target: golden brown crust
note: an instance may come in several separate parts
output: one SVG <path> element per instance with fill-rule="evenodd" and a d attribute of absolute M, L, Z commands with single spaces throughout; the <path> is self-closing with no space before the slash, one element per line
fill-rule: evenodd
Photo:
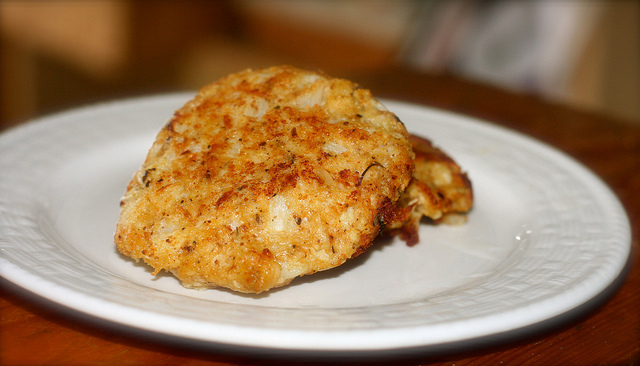
<path fill-rule="evenodd" d="M 413 154 L 406 130 L 401 122 L 372 97 L 370 92 L 348 81 L 286 66 L 234 74 L 202 89 L 195 98 L 176 112 L 172 120 L 161 130 L 144 163 L 127 188 L 114 240 L 123 254 L 151 265 L 157 271 L 166 270 L 177 276 L 186 287 L 200 288 L 222 286 L 241 292 L 258 293 L 287 283 L 295 277 L 338 266 L 370 245 L 382 227 L 380 214 L 390 203 L 395 203 L 409 182 L 413 169 Z"/>
<path fill-rule="evenodd" d="M 397 234 L 410 245 L 416 244 L 419 240 L 417 232 L 419 223 L 424 216 L 437 223 L 458 224 L 466 222 L 466 215 L 473 206 L 473 191 L 471 183 L 467 175 L 452 158 L 440 149 L 436 147 L 429 140 L 411 134 L 410 138 L 415 156 L 415 167 L 411 181 L 401 197 L 397 202 L 395 219 L 387 223 L 388 228 L 392 230 L 391 234 Z"/>

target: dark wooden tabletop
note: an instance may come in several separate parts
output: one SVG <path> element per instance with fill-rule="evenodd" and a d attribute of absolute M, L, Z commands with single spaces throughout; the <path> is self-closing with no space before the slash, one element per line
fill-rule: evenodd
<path fill-rule="evenodd" d="M 629 365 L 640 364 L 640 256 L 638 236 L 640 229 L 640 121 L 625 121 L 548 102 L 532 96 L 514 93 L 445 75 L 424 75 L 405 70 L 389 70 L 382 72 L 349 76 L 378 96 L 412 102 L 472 116 L 515 130 L 548 143 L 578 160 L 603 179 L 621 200 L 628 214 L 632 228 L 632 254 L 626 274 L 612 292 L 604 295 L 595 306 L 586 309 L 577 316 L 513 339 L 503 338 L 477 348 L 451 349 L 438 354 L 418 353 L 392 359 L 367 360 L 365 364 L 444 365 Z M 142 333 L 127 331 L 97 322 L 47 302 L 3 280 L 0 285 L 0 365 L 86 365 L 90 364 L 147 365 L 261 365 L 306 363 L 299 360 L 284 359 L 276 354 L 269 358 L 244 352 L 194 347 L 186 342 L 171 342 Z"/>

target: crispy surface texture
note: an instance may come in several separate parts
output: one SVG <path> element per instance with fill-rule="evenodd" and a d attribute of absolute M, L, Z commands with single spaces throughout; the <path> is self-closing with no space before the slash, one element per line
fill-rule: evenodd
<path fill-rule="evenodd" d="M 435 223 L 443 223 L 453 225 L 459 225 L 465 223 L 467 219 L 467 213 L 473 208 L 473 191 L 471 182 L 467 175 L 455 161 L 446 153 L 433 145 L 431 141 L 411 134 L 410 139 L 415 155 L 415 167 L 411 181 L 396 204 L 396 212 L 386 224 L 389 232 L 393 234 L 397 234 L 410 245 L 415 245 L 418 241 L 418 226 L 424 217 Z"/>
<path fill-rule="evenodd" d="M 404 125 L 365 90 L 348 81 L 288 66 L 257 70 L 247 70 L 227 77 L 200 90 L 194 99 L 185 104 L 159 133 L 142 167 L 135 173 L 121 202 L 121 213 L 115 233 L 115 242 L 121 254 L 149 264 L 157 273 L 163 270 L 173 273 L 187 288 L 208 288 L 220 286 L 244 293 L 258 293 L 289 283 L 293 278 L 338 266 L 367 249 L 394 211 L 395 204 L 410 181 L 414 166 L 412 147 Z"/>

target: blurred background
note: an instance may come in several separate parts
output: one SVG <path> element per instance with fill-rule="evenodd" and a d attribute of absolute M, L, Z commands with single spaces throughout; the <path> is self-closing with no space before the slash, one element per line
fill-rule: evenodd
<path fill-rule="evenodd" d="M 636 0 L 543 0 L 539 1 L 487 0 L 410 1 L 406 0 L 284 1 L 231 0 L 223 1 L 186 0 L 176 1 L 93 0 L 89 1 L 24 1 L 0 0 L 0 130 L 37 116 L 98 101 L 150 94 L 197 89 L 227 74 L 245 69 L 287 64 L 324 71 L 334 76 L 348 78 L 364 86 L 389 70 L 408 70 L 421 74 L 445 74 L 547 99 L 551 101 L 640 123 L 640 2 Z"/>

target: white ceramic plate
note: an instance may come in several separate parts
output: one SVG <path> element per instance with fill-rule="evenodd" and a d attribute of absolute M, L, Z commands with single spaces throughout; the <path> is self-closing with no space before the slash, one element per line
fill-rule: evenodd
<path fill-rule="evenodd" d="M 378 351 L 442 345 L 507 332 L 541 322 L 580 306 L 608 288 L 623 269 L 630 251 L 630 230 L 627 217 L 614 195 L 598 178 L 570 158 L 545 145 L 510 131 L 466 117 L 413 105 L 386 102 L 413 133 L 429 137 L 462 164 L 474 184 L 476 204 L 465 226 L 455 227 L 423 225 L 420 230 L 421 243 L 411 248 L 399 240 L 381 241 L 362 256 L 337 269 L 306 277 L 262 296 L 239 295 L 225 290 L 194 291 L 182 288 L 172 276 L 153 277 L 144 265 L 134 263 L 117 254 L 112 238 L 119 211 L 119 200 L 132 174 L 142 162 L 157 132 L 191 95 L 177 94 L 136 99 L 94 106 L 46 117 L 0 135 L 0 274 L 8 280 L 47 299 L 98 318 L 154 332 L 217 344 L 300 351 Z"/>

